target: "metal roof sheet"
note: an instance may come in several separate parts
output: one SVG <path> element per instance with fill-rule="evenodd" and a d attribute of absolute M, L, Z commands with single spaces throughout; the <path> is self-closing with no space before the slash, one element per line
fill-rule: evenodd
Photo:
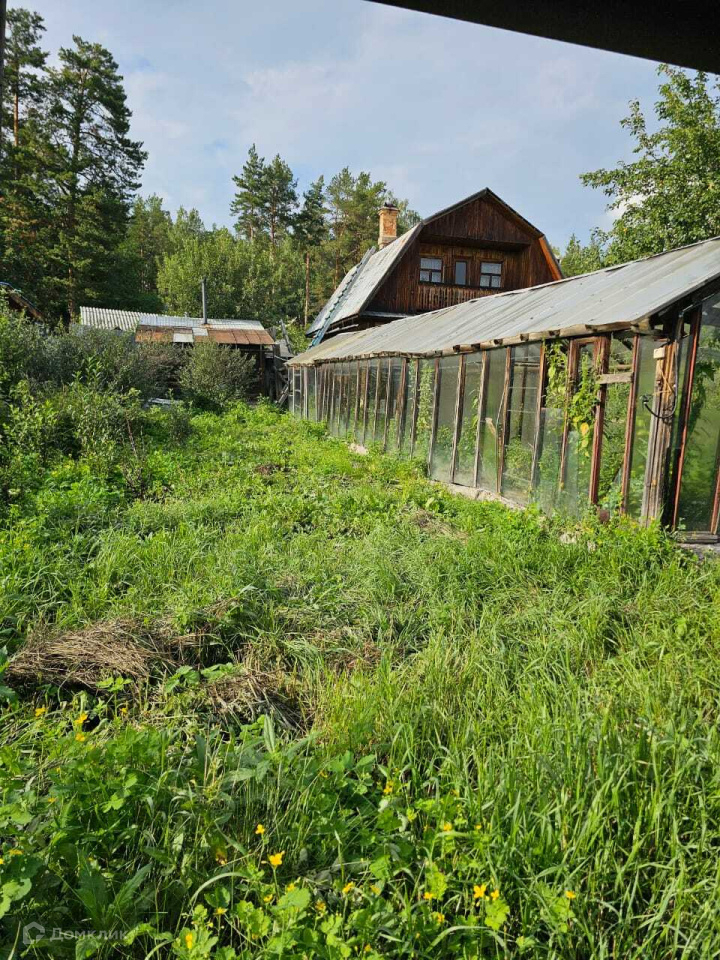
<path fill-rule="evenodd" d="M 463 346 L 490 347 L 501 341 L 523 336 L 537 340 L 553 333 L 590 328 L 605 328 L 636 323 L 656 313 L 720 275 L 720 238 L 714 238 L 648 258 L 559 281 L 473 300 L 426 314 L 409 316 L 386 325 L 328 340 L 290 360 L 291 364 L 310 364 L 326 360 L 394 353 L 432 355 Z"/>
<path fill-rule="evenodd" d="M 132 332 L 141 327 L 159 328 L 163 327 L 187 329 L 191 328 L 216 327 L 227 330 L 257 331 L 266 332 L 262 322 L 255 320 L 213 318 L 204 323 L 202 318 L 193 318 L 185 316 L 164 315 L 140 312 L 110 309 L 91 306 L 80 306 L 80 325 L 112 330 L 116 329 Z M 263 342 L 273 342 L 268 333 L 269 340 Z"/>
<path fill-rule="evenodd" d="M 309 329 L 309 334 L 318 332 L 323 326 L 328 327 L 360 313 L 407 247 L 418 234 L 424 224 L 420 223 L 379 250 L 372 252 L 348 272 L 343 280 Z"/>

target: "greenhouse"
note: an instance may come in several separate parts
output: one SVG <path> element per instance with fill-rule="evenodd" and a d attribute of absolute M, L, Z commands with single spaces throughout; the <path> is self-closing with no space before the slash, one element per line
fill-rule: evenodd
<path fill-rule="evenodd" d="M 326 340 L 291 360 L 291 411 L 298 416 L 326 422 L 330 433 L 366 447 L 375 444 L 390 453 L 423 461 L 432 479 L 523 505 L 535 503 L 543 510 L 580 515 L 591 505 L 604 512 L 622 511 L 639 520 L 657 519 L 698 539 L 717 537 L 720 495 L 720 239 L 713 239 L 643 260 L 544 285 L 495 295 Z"/>

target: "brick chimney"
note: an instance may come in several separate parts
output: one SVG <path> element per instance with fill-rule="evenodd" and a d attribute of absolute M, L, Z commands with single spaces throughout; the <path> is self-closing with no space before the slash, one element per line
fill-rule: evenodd
<path fill-rule="evenodd" d="M 378 247 L 381 249 L 397 237 L 397 220 L 399 211 L 398 207 L 389 202 L 385 202 L 381 208 L 379 214 L 379 230 Z"/>

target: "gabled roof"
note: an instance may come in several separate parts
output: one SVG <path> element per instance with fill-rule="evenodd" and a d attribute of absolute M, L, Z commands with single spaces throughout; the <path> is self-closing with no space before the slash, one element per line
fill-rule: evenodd
<path fill-rule="evenodd" d="M 559 281 L 472 300 L 436 311 L 397 320 L 389 324 L 330 339 L 293 358 L 290 365 L 310 365 L 317 362 L 389 355 L 435 356 L 460 350 L 490 348 L 506 343 L 628 328 L 662 311 L 720 277 L 720 241 L 718 237 L 650 257 Z"/>
<path fill-rule="evenodd" d="M 562 274 L 554 256 L 542 233 L 487 187 L 428 217 L 380 250 L 371 248 L 360 263 L 350 269 L 306 332 L 313 337 L 313 344 L 319 343 L 327 330 L 341 322 L 361 314 L 380 286 L 397 264 L 406 250 L 422 229 L 454 211 L 479 199 L 487 199 L 502 207 L 508 216 L 516 221 L 521 228 L 541 241 L 542 249 L 551 270 L 559 279 Z"/>

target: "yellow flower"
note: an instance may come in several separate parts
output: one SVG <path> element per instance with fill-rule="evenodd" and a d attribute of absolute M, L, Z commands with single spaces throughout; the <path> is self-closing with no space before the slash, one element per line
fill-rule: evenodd
<path fill-rule="evenodd" d="M 218 917 L 222 916 L 227 912 L 225 907 L 217 907 L 214 913 L 215 916 Z"/>
<path fill-rule="evenodd" d="M 125 715 L 128 713 L 128 707 L 126 706 L 124 706 L 120 708 L 120 714 L 124 716 Z"/>
<path fill-rule="evenodd" d="M 324 914 L 327 908 L 325 903 L 320 900 L 316 902 L 315 907 L 318 913 Z"/>
<path fill-rule="evenodd" d="M 570 901 L 571 900 L 576 898 L 576 894 L 574 891 L 570 890 L 566 890 L 565 893 L 566 899 L 567 897 Z"/>
<path fill-rule="evenodd" d="M 75 739 L 76 741 L 81 743 L 85 741 L 86 740 L 86 736 L 84 733 L 80 732 L 75 735 Z"/>
<path fill-rule="evenodd" d="M 227 861 L 225 854 L 221 851 L 218 851 L 215 856 L 216 862 L 222 866 L 226 865 Z"/>
<path fill-rule="evenodd" d="M 475 884 L 473 888 L 473 895 L 475 900 L 486 899 L 486 894 L 487 884 L 483 884 L 479 885 Z"/>
<path fill-rule="evenodd" d="M 47 802 L 51 804 L 55 803 L 57 801 L 57 797 L 51 796 L 50 795 L 47 799 Z"/>
<path fill-rule="evenodd" d="M 274 869 L 278 867 L 282 864 L 285 851 L 274 854 L 269 855 L 269 862 L 272 868 Z"/>
<path fill-rule="evenodd" d="M 0 857 L 0 865 L 4 864 L 4 858 Z"/>
<path fill-rule="evenodd" d="M 372 884 L 370 887 L 371 892 L 376 895 L 379 895 L 381 891 L 379 887 L 376 885 Z"/>
<path fill-rule="evenodd" d="M 294 891 L 296 889 L 296 885 L 293 881 L 291 883 L 287 885 L 286 889 L 289 893 L 290 892 Z"/>
<path fill-rule="evenodd" d="M 84 723 L 88 718 L 88 717 L 87 713 L 83 712 L 78 717 L 75 722 L 76 725 L 82 726 Z"/>
<path fill-rule="evenodd" d="M 265 827 L 261 824 L 260 823 L 256 826 L 255 833 L 257 835 L 258 835 L 262 836 L 265 832 Z"/>
<path fill-rule="evenodd" d="M 445 832 L 449 832 L 453 830 L 453 824 L 450 822 L 445 822 L 442 826 L 442 831 Z"/>
<path fill-rule="evenodd" d="M 318 771 L 321 778 L 326 779 L 328 778 L 328 774 L 325 770 Z"/>
<path fill-rule="evenodd" d="M 9 856 L 21 856 L 23 851 L 19 848 L 13 848 L 9 850 Z"/>
<path fill-rule="evenodd" d="M 263 899 L 265 903 L 270 903 L 273 899 L 273 894 L 267 894 Z"/>
<path fill-rule="evenodd" d="M 431 901 L 434 897 L 434 894 L 430 891 L 425 891 L 423 894 L 423 899 L 427 901 Z"/>
<path fill-rule="evenodd" d="M 442 924 L 445 920 L 445 915 L 440 912 L 434 912 L 432 915 L 438 925 Z"/>
<path fill-rule="evenodd" d="M 386 795 L 392 794 L 394 789 L 394 785 L 392 781 L 388 781 L 383 789 L 383 793 Z"/>
<path fill-rule="evenodd" d="M 186 948 L 189 950 L 193 947 L 194 938 L 192 933 L 187 933 L 184 938 Z"/>
<path fill-rule="evenodd" d="M 491 899 L 494 901 L 498 899 L 500 895 L 500 893 L 498 889 L 494 889 L 490 895 Z"/>
<path fill-rule="evenodd" d="M 364 948 L 364 952 L 367 953 L 371 952 L 371 948 L 370 944 L 366 944 Z"/>
<path fill-rule="evenodd" d="M 481 824 L 476 824 L 474 829 L 477 831 L 479 831 L 483 830 L 483 825 Z"/>
<path fill-rule="evenodd" d="M 44 707 L 39 707 L 35 709 L 35 717 L 38 718 L 43 716 L 47 711 L 47 706 L 42 706 Z"/>
<path fill-rule="evenodd" d="M 347 895 L 354 887 L 354 882 L 350 881 L 342 888 L 342 895 Z"/>

